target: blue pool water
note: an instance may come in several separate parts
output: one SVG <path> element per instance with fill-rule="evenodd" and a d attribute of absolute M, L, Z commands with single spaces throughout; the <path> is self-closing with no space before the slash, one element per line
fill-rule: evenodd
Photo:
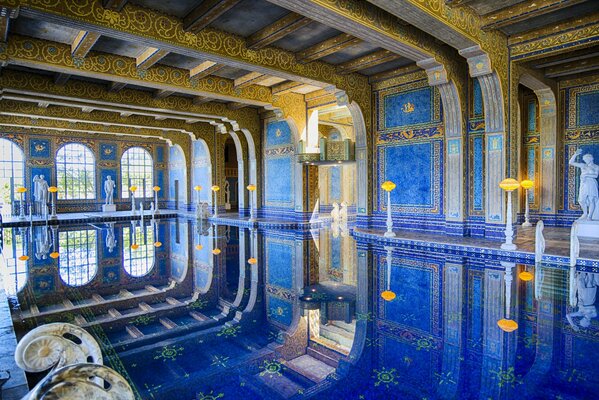
<path fill-rule="evenodd" d="M 183 219 L 104 224 L 4 229 L 2 278 L 9 297 L 13 322 L 18 338 L 37 326 L 52 322 L 70 322 L 84 327 L 96 338 L 104 354 L 104 363 L 126 377 L 138 398 L 147 399 L 530 399 L 598 399 L 599 325 L 596 318 L 595 299 L 599 276 L 581 271 L 574 275 L 563 265 L 526 265 L 513 260 L 386 247 L 377 242 L 356 242 L 347 232 L 323 228 L 307 231 L 257 230 L 210 224 Z M 504 320 L 518 324 L 516 329 L 506 333 L 497 322 Z M 30 386 L 44 376 L 29 374 Z"/>

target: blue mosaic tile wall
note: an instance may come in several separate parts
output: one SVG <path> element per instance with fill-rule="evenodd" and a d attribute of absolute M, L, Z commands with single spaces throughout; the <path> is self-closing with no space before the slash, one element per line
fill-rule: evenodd
<path fill-rule="evenodd" d="M 375 197 L 375 214 L 379 214 L 377 222 L 376 216 L 374 224 L 382 223 L 382 219 L 387 207 L 386 193 L 379 186 L 386 180 L 392 180 L 398 187 L 391 193 L 391 205 L 394 216 L 400 226 L 411 221 L 413 228 L 432 229 L 440 223 L 444 223 L 443 196 L 444 129 L 442 119 L 442 109 L 438 91 L 429 85 L 425 79 L 415 82 L 375 91 L 377 133 L 375 141 L 375 166 L 376 174 Z"/>
<path fill-rule="evenodd" d="M 293 296 L 295 253 L 295 245 L 293 240 L 286 239 L 274 236 L 264 238 L 264 254 L 266 273 L 265 279 L 266 289 L 266 305 L 268 318 L 270 322 L 285 328 L 290 325 L 293 317 Z"/>
<path fill-rule="evenodd" d="M 210 160 L 210 154 L 208 153 L 208 149 L 205 143 L 201 140 L 193 141 L 192 158 L 193 156 L 192 165 L 192 189 L 198 185 L 202 187 L 200 194 L 200 198 L 202 202 L 211 202 L 211 193 L 210 188 L 212 185 L 212 174 Z M 192 201 L 193 202 L 197 201 L 196 194 L 194 190 Z"/>
<path fill-rule="evenodd" d="M 178 203 L 179 201 L 178 209 L 185 209 L 185 205 L 187 202 L 187 167 L 185 158 L 182 149 L 176 145 L 169 148 L 169 155 L 168 172 L 169 176 L 168 197 L 169 202 L 175 202 L 177 198 L 177 193 L 175 193 L 176 187 L 175 182 L 178 181 Z"/>
<path fill-rule="evenodd" d="M 295 158 L 295 145 L 293 135 L 287 121 L 273 121 L 267 123 L 264 142 L 265 147 L 264 154 L 264 205 L 261 211 L 264 215 L 276 213 L 279 218 L 294 217 L 289 211 L 293 212 L 294 206 L 294 190 L 295 178 L 294 174 Z"/>

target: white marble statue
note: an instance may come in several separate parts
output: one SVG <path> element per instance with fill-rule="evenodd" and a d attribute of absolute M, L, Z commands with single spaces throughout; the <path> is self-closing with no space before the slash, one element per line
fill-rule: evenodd
<path fill-rule="evenodd" d="M 578 311 L 566 315 L 567 320 L 576 332 L 580 329 L 573 319 L 573 317 L 582 317 L 579 322 L 581 327 L 585 328 L 590 327 L 591 319 L 597 317 L 597 311 L 595 305 L 597 290 L 599 283 L 599 274 L 586 272 L 577 272 L 576 283 Z"/>
<path fill-rule="evenodd" d="M 333 207 L 330 214 L 333 222 L 338 222 L 340 216 L 339 207 L 338 203 L 334 202 L 333 201 L 332 207 Z"/>
<path fill-rule="evenodd" d="M 110 175 L 108 175 L 104 184 L 104 189 L 106 197 L 106 201 L 105 203 L 106 205 L 110 205 L 114 203 L 114 191 L 116 183 L 115 182 Z"/>
<path fill-rule="evenodd" d="M 225 180 L 224 186 L 225 202 L 225 209 L 229 210 L 230 208 L 231 210 L 231 200 L 230 202 L 231 197 L 230 184 L 228 180 Z"/>
<path fill-rule="evenodd" d="M 40 215 L 46 216 L 48 211 L 47 205 L 48 201 L 49 187 L 48 183 L 45 179 L 44 175 L 39 175 L 38 188 Z"/>
<path fill-rule="evenodd" d="M 344 200 L 341 204 L 341 207 L 339 213 L 339 218 L 341 223 L 343 224 L 347 223 L 348 215 L 348 205 Z"/>
<path fill-rule="evenodd" d="M 34 213 L 37 214 L 41 214 L 41 212 L 39 202 L 40 198 L 38 197 L 40 196 L 39 191 L 39 182 L 40 178 L 38 174 L 33 177 L 33 201 Z"/>
<path fill-rule="evenodd" d="M 582 153 L 582 149 L 578 149 L 569 161 L 569 165 L 580 168 L 581 172 L 580 179 L 580 186 L 578 196 L 578 202 L 582 209 L 583 213 L 580 219 L 585 220 L 592 220 L 596 218 L 594 215 L 599 194 L 597 179 L 599 176 L 599 165 L 595 165 L 592 154 L 585 154 L 582 158 L 584 163 L 576 162 L 576 158 Z"/>

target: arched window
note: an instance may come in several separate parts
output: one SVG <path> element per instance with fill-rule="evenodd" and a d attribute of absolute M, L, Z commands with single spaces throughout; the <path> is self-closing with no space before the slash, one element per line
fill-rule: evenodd
<path fill-rule="evenodd" d="M 58 199 L 62 200 L 79 199 L 96 199 L 95 180 L 95 158 L 91 150 L 82 144 L 72 143 L 62 146 L 57 152 L 56 159 L 57 185 L 59 188 Z"/>
<path fill-rule="evenodd" d="M 0 139 L 0 203 L 2 215 L 7 216 L 11 215 L 12 200 L 11 197 L 11 178 L 15 192 L 18 187 L 24 186 L 24 155 L 22 150 L 12 141 L 5 139 Z"/>
<path fill-rule="evenodd" d="M 155 261 L 154 246 L 154 234 L 152 226 L 139 227 L 136 222 L 132 222 L 132 227 L 123 227 L 123 263 L 125 271 L 130 275 L 136 277 L 140 277 L 148 274 L 153 269 Z"/>
<path fill-rule="evenodd" d="M 69 286 L 81 286 L 90 282 L 96 274 L 98 269 L 97 260 L 97 233 L 95 229 L 80 230 L 59 232 L 59 274 L 62 280 Z"/>
<path fill-rule="evenodd" d="M 121 159 L 121 174 L 122 180 L 121 189 L 123 198 L 129 198 L 129 186 L 137 186 L 136 197 L 152 197 L 153 177 L 153 163 L 152 158 L 148 151 L 140 147 L 132 147 L 124 152 Z"/>
<path fill-rule="evenodd" d="M 18 228 L 5 228 L 3 235 L 3 244 L 2 253 L 4 260 L 4 284 L 6 291 L 9 296 L 15 296 L 21 291 L 27 282 L 28 274 L 28 261 L 24 260 L 19 260 L 19 257 L 28 254 L 27 245 L 28 244 L 26 231 Z"/>

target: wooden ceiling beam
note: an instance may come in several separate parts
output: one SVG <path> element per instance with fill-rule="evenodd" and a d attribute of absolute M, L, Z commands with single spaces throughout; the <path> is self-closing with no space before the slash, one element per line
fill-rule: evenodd
<path fill-rule="evenodd" d="M 587 0 L 537 0 L 533 2 L 522 2 L 496 11 L 483 16 L 483 21 L 482 30 L 487 31 L 493 29 L 499 29 L 556 11 L 578 4 L 585 2 Z"/>
<path fill-rule="evenodd" d="M 190 78 L 201 79 L 205 77 L 213 74 L 224 67 L 224 65 L 215 62 L 209 61 L 204 61 L 195 67 L 190 70 Z"/>
<path fill-rule="evenodd" d="M 101 35 L 97 33 L 81 30 L 77 35 L 73 41 L 71 45 L 71 53 L 72 57 L 83 58 L 85 57 L 94 45 L 97 42 Z"/>
<path fill-rule="evenodd" d="M 108 87 L 109 92 L 117 92 L 123 89 L 127 84 L 128 83 L 120 82 L 111 82 L 109 85 L 109 89 Z"/>
<path fill-rule="evenodd" d="M 234 80 L 234 87 L 240 89 L 251 85 L 258 84 L 263 81 L 270 78 L 270 76 L 257 72 L 251 72 L 247 74 Z"/>
<path fill-rule="evenodd" d="M 233 7 L 238 4 L 241 0 L 204 0 L 202 3 L 186 15 L 183 20 L 183 24 L 184 30 L 189 31 L 196 34 L 209 25 L 220 16 Z"/>
<path fill-rule="evenodd" d="M 308 18 L 293 12 L 291 12 L 282 18 L 258 31 L 248 37 L 246 42 L 249 49 L 258 50 L 263 48 L 279 40 L 305 26 L 312 22 L 312 20 Z"/>
<path fill-rule="evenodd" d="M 272 86 L 271 90 L 273 95 L 281 95 L 295 91 L 304 87 L 308 85 L 305 84 L 300 82 L 290 81 L 289 82 L 285 82 Z"/>
<path fill-rule="evenodd" d="M 236 102 L 229 102 L 231 103 L 227 103 L 227 105 L 228 109 L 233 110 L 238 110 L 245 107 L 249 106 L 248 104 Z"/>
<path fill-rule="evenodd" d="M 166 50 L 159 49 L 152 47 L 148 47 L 143 53 L 136 57 L 136 65 L 138 69 L 147 69 L 149 68 L 159 61 L 170 52 Z"/>
<path fill-rule="evenodd" d="M 157 90 L 154 94 L 154 97 L 157 99 L 162 99 L 170 96 L 174 94 L 176 92 L 172 90 L 163 89 L 159 89 L 161 90 Z"/>
<path fill-rule="evenodd" d="M 104 8 L 116 11 L 121 11 L 123 7 L 127 4 L 128 0 L 102 0 L 102 4 Z"/>
<path fill-rule="evenodd" d="M 211 98 L 207 97 L 199 96 L 195 96 L 192 101 L 194 105 L 200 105 L 211 101 Z"/>
<path fill-rule="evenodd" d="M 537 60 L 529 63 L 534 68 L 546 68 L 561 64 L 593 57 L 594 56 L 599 55 L 599 48 L 593 47 L 570 52 L 572 53 L 561 54 Z"/>
<path fill-rule="evenodd" d="M 56 75 L 55 73 L 54 80 L 55 84 L 60 85 L 64 85 L 67 83 L 71 76 L 70 74 L 61 73 L 57 73 Z"/>
<path fill-rule="evenodd" d="M 599 56 L 594 56 L 596 57 L 588 58 L 583 60 L 579 60 L 564 64 L 559 65 L 545 69 L 545 76 L 548 78 L 558 78 L 564 76 L 588 72 L 591 71 L 599 70 Z"/>
<path fill-rule="evenodd" d="M 300 63 L 307 63 L 327 56 L 347 48 L 358 44 L 362 42 L 362 40 L 346 33 L 343 33 L 339 35 L 316 44 L 300 52 L 296 53 L 296 60 Z"/>
<path fill-rule="evenodd" d="M 337 72 L 340 74 L 347 74 L 372 67 L 391 61 L 401 58 L 402 57 L 387 50 L 381 50 L 368 54 L 338 65 L 337 68 Z"/>
<path fill-rule="evenodd" d="M 449 6 L 455 6 L 464 5 L 472 2 L 474 0 L 445 0 L 445 4 Z"/>

